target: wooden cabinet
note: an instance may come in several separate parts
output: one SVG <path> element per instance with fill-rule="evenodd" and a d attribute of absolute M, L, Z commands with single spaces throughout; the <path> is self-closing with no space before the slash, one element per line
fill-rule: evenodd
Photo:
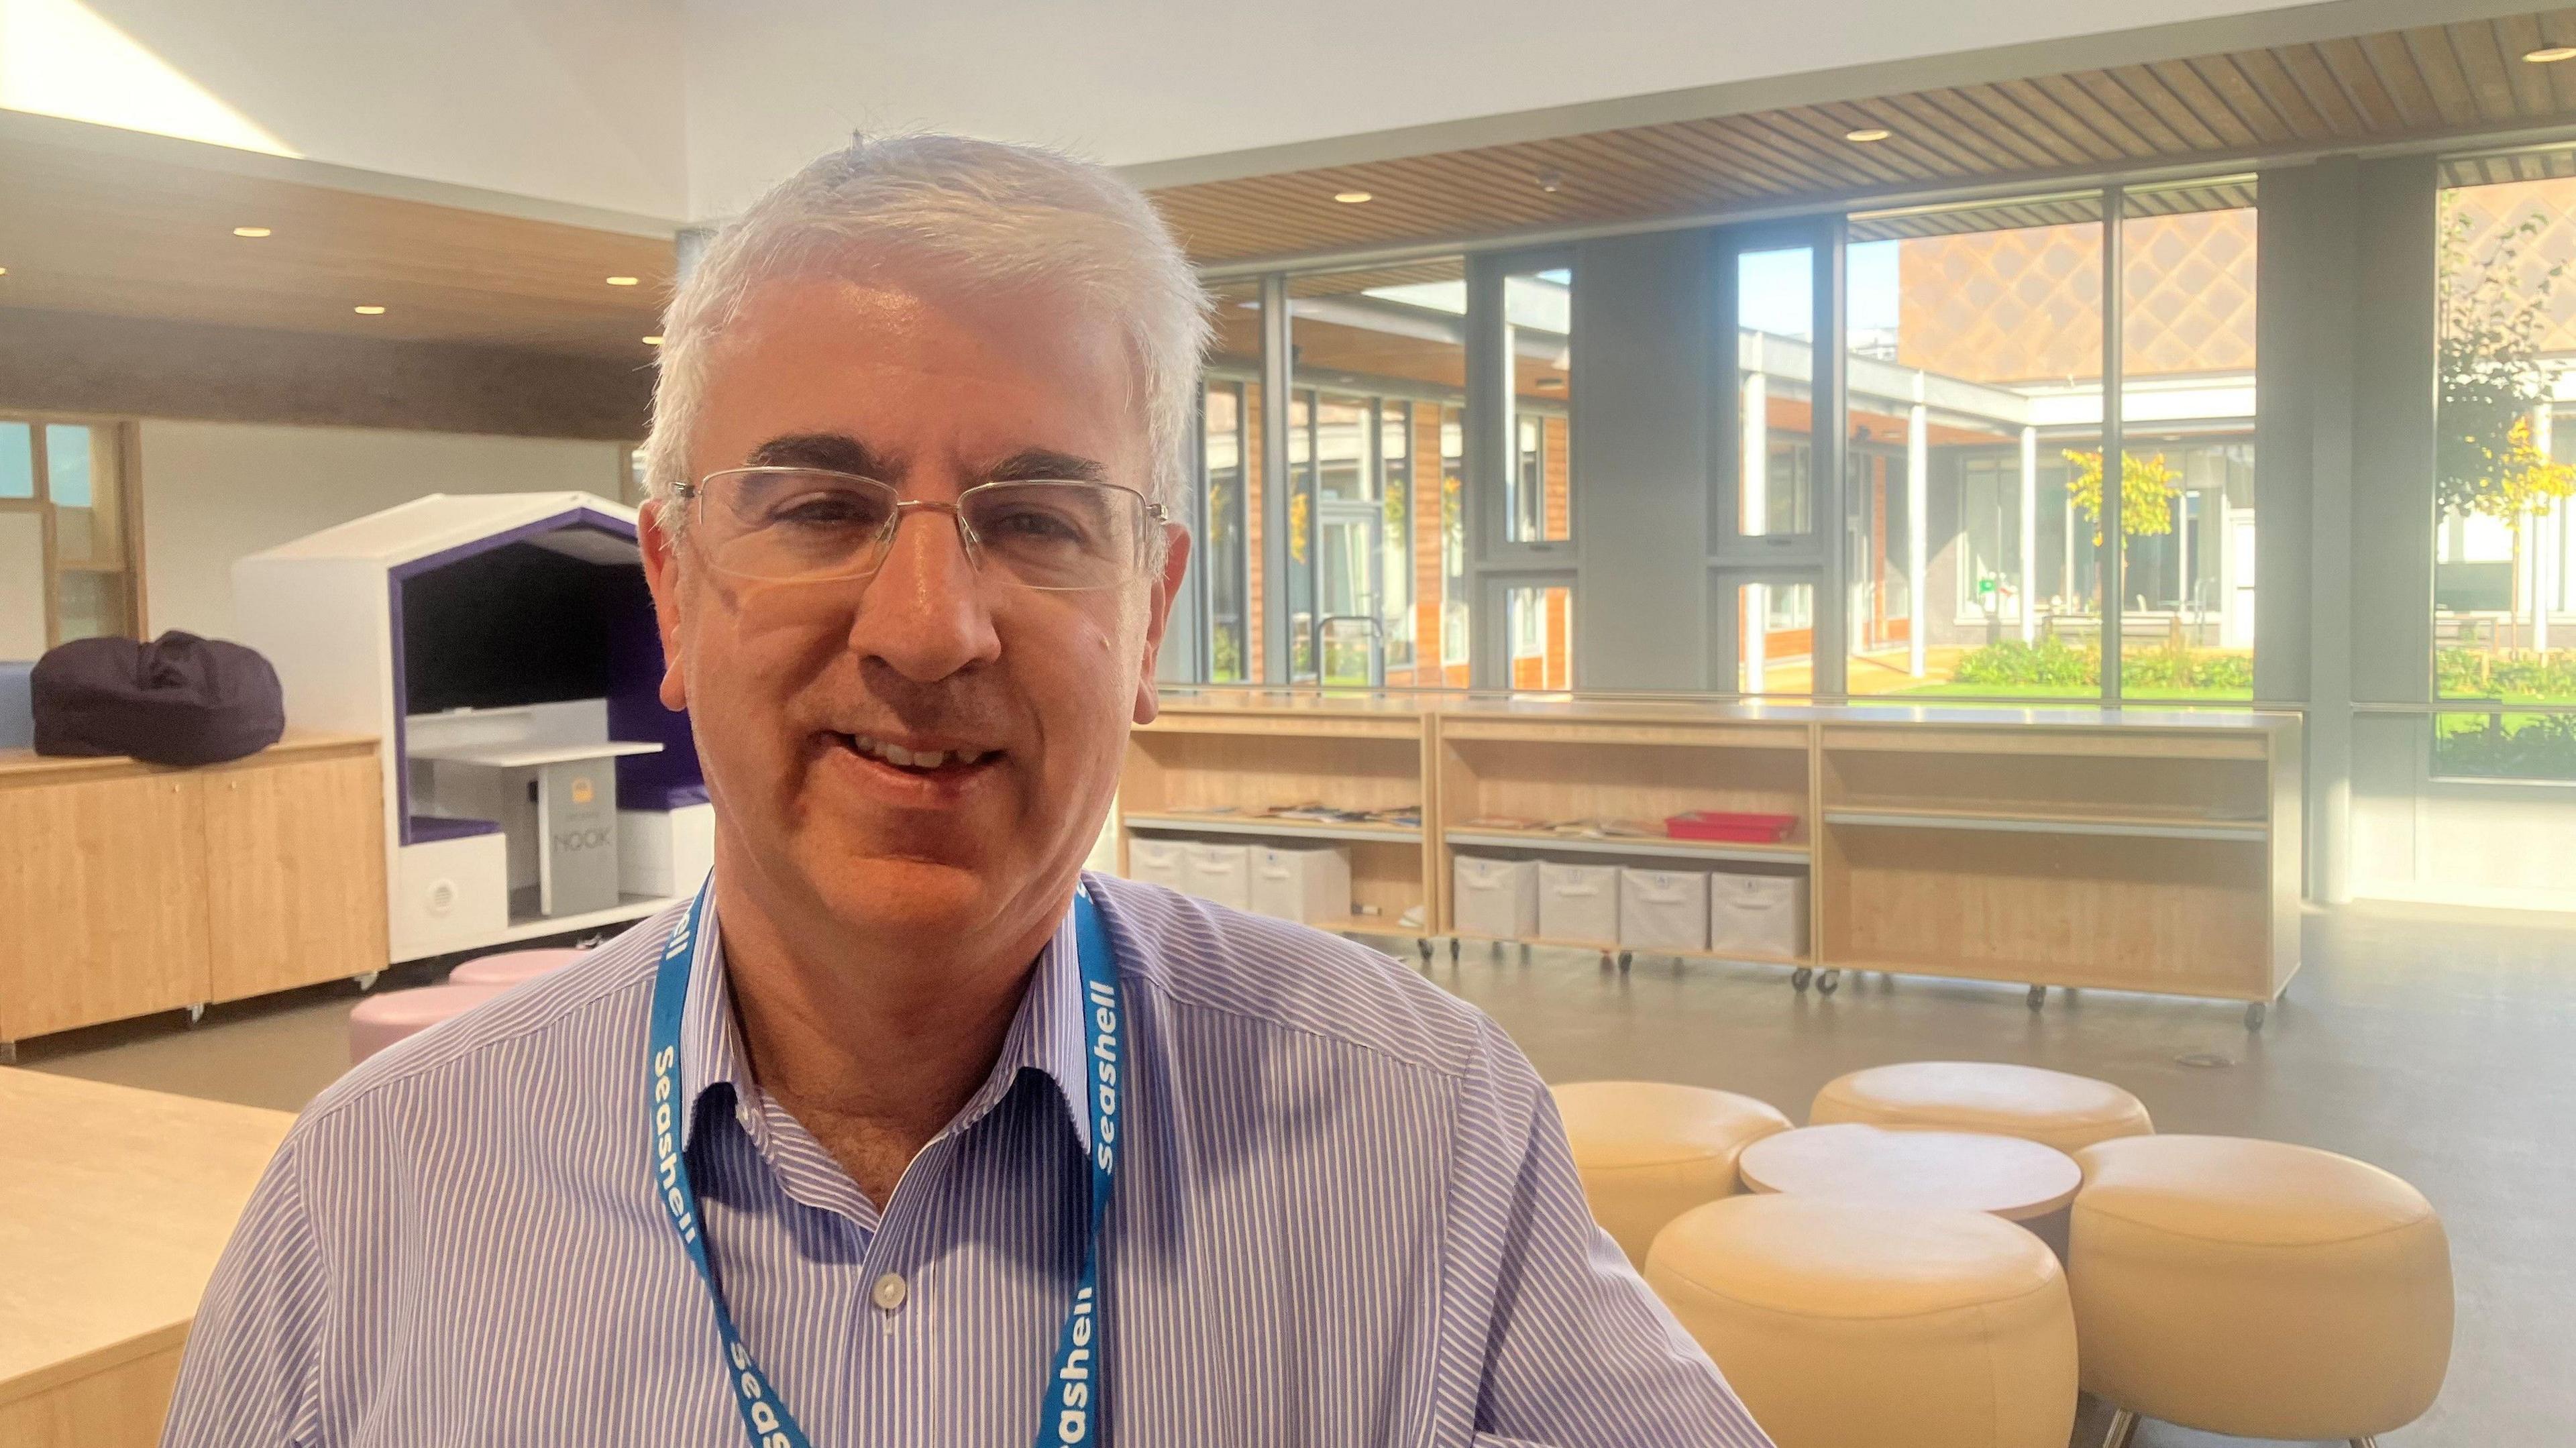
<path fill-rule="evenodd" d="M 0 773 L 0 1041 L 147 1013 L 205 999 L 208 917 L 201 861 L 202 793 L 198 779 L 176 772 L 127 772 L 88 777 L 35 785 Z"/>
<path fill-rule="evenodd" d="M 386 960 L 385 883 L 376 759 L 371 749 L 365 753 L 315 756 L 258 767 L 231 766 L 204 775 L 207 903 L 211 945 L 209 1000 L 232 1000 L 380 969 Z"/>
<path fill-rule="evenodd" d="M 386 961 L 381 795 L 374 740 L 347 736 L 295 736 L 256 756 L 203 770 L 170 770 L 125 759 L 43 759 L 21 752 L 0 753 L 0 1042 L 210 1001 L 233 999 L 381 969 Z"/>

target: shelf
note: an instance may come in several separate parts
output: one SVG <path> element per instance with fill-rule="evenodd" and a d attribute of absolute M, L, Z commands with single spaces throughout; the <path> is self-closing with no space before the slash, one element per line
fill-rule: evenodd
<path fill-rule="evenodd" d="M 1810 854 L 1809 846 L 1797 843 L 1766 844 L 1749 842 L 1705 841 L 1655 837 L 1602 838 L 1560 835 L 1549 831 L 1525 831 L 1494 829 L 1451 829 L 1444 835 L 1449 846 L 1495 848 L 1684 859 L 1793 864 L 1805 864 Z"/>
<path fill-rule="evenodd" d="M 653 914 L 688 897 L 651 897 L 626 895 L 617 905 L 594 911 L 556 917 L 514 916 L 506 928 L 466 944 L 448 943 L 406 959 L 419 959 L 604 927 L 627 924 Z"/>
<path fill-rule="evenodd" d="M 1587 941 L 1493 936 L 1467 932 L 1450 932 L 1451 936 L 1462 941 L 1479 942 L 1613 954 L 1624 951 L 1636 956 L 1705 960 L 1789 968 L 1807 967 L 1813 964 L 1807 958 L 1762 955 L 1744 952 L 1723 952 L 1708 950 L 1680 950 L 1663 947 L 1633 946 Z"/>
<path fill-rule="evenodd" d="M 1171 833 L 1240 835 L 1342 840 L 1385 843 L 1418 843 L 1423 837 L 1419 827 L 1286 820 L 1252 816 L 1203 816 L 1130 813 L 1123 818 L 1126 828 Z"/>
<path fill-rule="evenodd" d="M 1828 808 L 1824 813 L 1825 823 L 1846 826 L 2136 838 L 2253 842 L 2265 841 L 2270 832 L 2266 821 L 2150 814 L 2016 812 L 1962 808 L 1886 807 L 1882 808 Z"/>

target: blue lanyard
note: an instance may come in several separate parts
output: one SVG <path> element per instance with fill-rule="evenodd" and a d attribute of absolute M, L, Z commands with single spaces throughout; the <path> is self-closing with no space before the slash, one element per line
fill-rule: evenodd
<path fill-rule="evenodd" d="M 1102 1400 L 1097 1319 L 1099 1242 L 1113 1183 L 1124 1032 L 1115 962 L 1101 918 L 1086 889 L 1077 889 L 1075 912 L 1091 1078 L 1087 1098 L 1092 1141 L 1090 1219 L 1077 1289 L 1060 1331 L 1037 1430 L 1037 1448 L 1076 1448 L 1097 1443 Z M 753 1448 L 810 1448 L 809 1441 L 743 1341 L 727 1305 L 705 1243 L 700 1211 L 681 1147 L 687 1101 L 680 1075 L 680 1036 L 684 1003 L 713 887 L 710 876 L 667 941 L 656 974 L 650 1024 L 648 1108 L 656 1186 L 670 1221 L 708 1293 L 736 1403 Z"/>

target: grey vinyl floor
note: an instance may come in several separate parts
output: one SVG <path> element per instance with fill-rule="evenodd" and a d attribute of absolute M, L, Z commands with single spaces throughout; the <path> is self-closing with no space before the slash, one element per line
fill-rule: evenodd
<path fill-rule="evenodd" d="M 1834 996 L 1793 992 L 1780 970 L 1642 958 L 1623 976 L 1585 952 L 1467 949 L 1455 966 L 1439 951 L 1429 976 L 1494 1014 L 1551 1081 L 1642 1077 L 1711 1085 L 1763 1097 L 1799 1118 L 1816 1089 L 1838 1073 L 1877 1063 L 1932 1058 L 2015 1061 L 2102 1076 L 2139 1094 L 2163 1130 L 2244 1134 L 2307 1143 L 2373 1161 L 2416 1183 L 2443 1213 L 2453 1246 L 2459 1304 L 2454 1359 L 2442 1399 L 2426 1419 L 2383 1440 L 2397 1448 L 2548 1448 L 2576 1442 L 2576 919 L 2356 907 L 2307 919 L 2305 968 L 2261 1034 L 2249 1034 L 2236 1007 L 2096 992 L 2058 993 L 2033 1013 L 2021 987 L 1847 976 Z M 26 1043 L 23 1066 L 251 1104 L 297 1109 L 342 1070 L 351 987 L 329 987 L 217 1010 L 194 1029 L 163 1017 Z M 2139 1448 L 2210 1448 L 2229 1441 L 2149 1423 Z M 2075 1442 L 2099 1443 L 2101 1413 L 2090 1404 Z M 416 967 L 387 984 L 422 983 L 437 972 Z"/>

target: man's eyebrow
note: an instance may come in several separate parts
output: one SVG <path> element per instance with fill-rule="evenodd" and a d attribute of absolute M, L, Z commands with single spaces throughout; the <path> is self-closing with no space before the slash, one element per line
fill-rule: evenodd
<path fill-rule="evenodd" d="M 1109 469 L 1097 460 L 1044 448 L 1021 450 L 984 471 L 983 481 L 1061 480 L 1066 481 L 1104 482 L 1109 480 Z"/>
<path fill-rule="evenodd" d="M 894 462 L 853 437 L 840 434 L 799 434 L 772 438 L 753 449 L 746 460 L 749 466 L 814 468 L 892 481 Z"/>

